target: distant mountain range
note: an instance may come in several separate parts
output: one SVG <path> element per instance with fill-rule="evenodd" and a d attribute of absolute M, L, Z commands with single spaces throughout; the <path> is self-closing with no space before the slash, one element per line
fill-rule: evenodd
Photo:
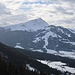
<path fill-rule="evenodd" d="M 67 28 L 66 28 L 59 26 L 50 25 L 42 19 L 40 18 L 36 19 L 35 19 L 27 22 L 14 25 L 10 26 L 2 27 L 0 27 L 0 51 L 5 57 L 6 58 L 13 63 L 18 64 L 24 64 L 33 69 L 35 68 L 36 69 L 39 71 L 48 72 L 48 73 L 50 72 L 52 73 L 50 74 L 55 73 L 57 72 L 56 68 L 57 69 L 62 72 L 62 71 L 66 72 L 66 71 L 71 73 L 75 73 L 75 31 L 71 29 Z M 16 60 L 13 59 L 17 58 L 16 59 Z M 12 48 L 13 47 L 15 48 Z M 33 67 L 30 67 L 31 66 Z"/>
<path fill-rule="evenodd" d="M 15 25 L 3 27 L 0 28 L 0 42 L 1 42 L 7 45 L 12 47 L 25 49 L 35 51 L 43 52 L 47 53 L 54 54 L 67 57 L 75 58 L 75 54 L 74 56 L 75 50 L 75 31 L 71 29 L 69 29 L 59 26 L 50 25 L 42 19 L 41 18 L 37 18 L 39 19 L 36 19 L 23 23 Z"/>

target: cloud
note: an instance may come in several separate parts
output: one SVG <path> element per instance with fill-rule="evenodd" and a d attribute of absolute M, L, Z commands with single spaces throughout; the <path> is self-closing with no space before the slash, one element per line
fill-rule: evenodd
<path fill-rule="evenodd" d="M 17 24 L 23 22 L 25 22 L 27 19 L 28 18 L 24 15 L 15 15 L 13 16 L 9 16 L 7 19 L 7 17 L 1 20 L 0 19 L 0 24 L 4 26 L 9 25 Z"/>
<path fill-rule="evenodd" d="M 1 14 L 0 21 L 0 25 L 2 26 L 6 25 L 19 23 L 28 21 L 29 20 L 34 19 L 40 17 L 44 19 L 46 21 L 51 25 L 53 24 L 54 25 L 59 25 L 67 27 L 73 27 L 75 24 L 74 20 L 75 18 L 74 19 L 75 13 L 75 0 L 2 0 L 2 1 L 0 0 L 0 16 Z M 7 16 L 2 15 L 4 14 Z"/>
<path fill-rule="evenodd" d="M 2 15 L 6 14 L 8 14 L 6 15 L 10 14 L 10 12 L 1 2 L 0 5 L 0 15 L 4 14 Z"/>
<path fill-rule="evenodd" d="M 60 6 L 59 6 L 55 8 L 57 9 L 56 10 L 62 13 L 63 14 L 69 15 L 73 15 L 74 13 L 74 12 L 70 10 L 69 12 L 68 9 L 66 9 Z"/>

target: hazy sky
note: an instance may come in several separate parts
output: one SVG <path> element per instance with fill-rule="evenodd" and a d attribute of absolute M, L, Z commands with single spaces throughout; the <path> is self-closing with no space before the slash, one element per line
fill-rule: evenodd
<path fill-rule="evenodd" d="M 75 27 L 75 0 L 0 0 L 0 26 L 2 26 L 14 24 L 18 23 L 25 22 L 32 19 L 39 18 L 41 17 L 43 19 L 51 25 L 51 24 L 54 25 L 58 25 L 68 27 Z"/>

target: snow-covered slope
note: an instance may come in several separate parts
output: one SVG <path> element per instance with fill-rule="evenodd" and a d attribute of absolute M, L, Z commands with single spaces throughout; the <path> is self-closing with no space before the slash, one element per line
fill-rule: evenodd
<path fill-rule="evenodd" d="M 63 72 L 66 72 L 67 71 L 72 73 L 75 74 L 75 68 L 67 66 L 67 64 L 59 61 L 53 61 L 41 60 L 36 60 L 38 61 L 49 66 L 50 67 L 54 68 Z"/>
<path fill-rule="evenodd" d="M 18 24 L 17 25 L 7 26 L 5 28 L 6 30 L 10 29 L 12 31 L 20 30 L 25 31 L 25 30 L 28 31 L 34 31 L 42 29 L 46 26 L 48 26 L 48 25 L 43 19 L 39 18 L 37 19 L 31 20 L 27 22 Z"/>

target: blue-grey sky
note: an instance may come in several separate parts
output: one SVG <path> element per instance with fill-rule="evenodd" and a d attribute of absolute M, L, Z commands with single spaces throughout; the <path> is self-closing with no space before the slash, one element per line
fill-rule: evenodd
<path fill-rule="evenodd" d="M 31 20 L 37 18 L 41 18 L 47 22 L 51 25 L 58 25 L 66 27 L 75 27 L 75 0 L 0 0 L 0 26 L 3 26 L 15 24 L 25 22 L 29 20 Z"/>

